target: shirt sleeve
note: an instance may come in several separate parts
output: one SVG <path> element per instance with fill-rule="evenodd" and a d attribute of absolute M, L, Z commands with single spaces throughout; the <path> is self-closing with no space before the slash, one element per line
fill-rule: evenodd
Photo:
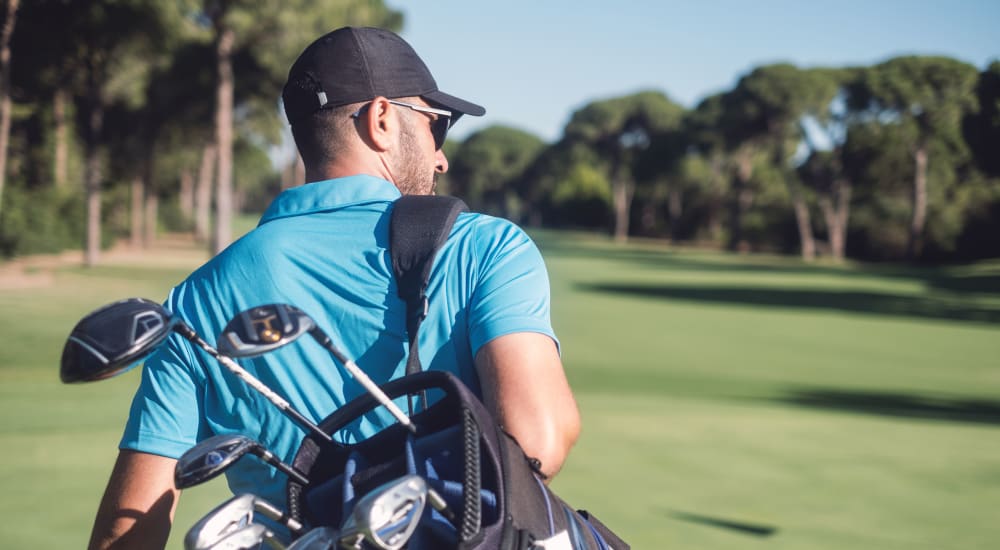
<path fill-rule="evenodd" d="M 491 340 L 504 335 L 521 332 L 534 332 L 548 335 L 558 344 L 550 319 L 550 289 L 547 271 L 539 250 L 525 232 L 511 222 L 496 218 L 488 218 L 476 227 L 476 256 L 478 260 L 478 279 L 472 295 L 469 320 L 470 342 L 474 357 L 479 348 Z"/>
<path fill-rule="evenodd" d="M 187 344 L 177 335 L 172 335 L 163 347 L 147 359 L 142 371 L 141 383 L 133 400 L 128 420 L 119 447 L 174 458 L 178 458 L 196 443 L 201 425 L 198 381 L 194 376 L 192 359 L 186 352 Z"/>

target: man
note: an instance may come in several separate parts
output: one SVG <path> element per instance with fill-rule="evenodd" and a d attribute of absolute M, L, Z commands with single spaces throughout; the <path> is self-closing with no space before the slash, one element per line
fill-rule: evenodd
<path fill-rule="evenodd" d="M 238 311 L 269 303 L 290 303 L 308 313 L 378 383 L 403 376 L 407 350 L 404 303 L 397 297 L 387 248 L 389 213 L 399 194 L 433 194 L 436 175 L 449 167 L 441 149 L 448 126 L 463 114 L 483 116 L 484 108 L 439 91 L 433 77 L 411 47 L 392 32 L 369 28 L 344 28 L 325 35 L 308 47 L 292 67 L 283 93 L 284 107 L 306 168 L 306 184 L 283 192 L 263 215 L 259 227 L 211 260 L 171 292 L 166 306 L 210 341 Z M 579 432 L 579 417 L 549 321 L 548 279 L 538 250 L 520 229 L 505 220 L 463 213 L 436 258 L 429 283 L 430 309 L 421 329 L 420 354 L 424 368 L 454 372 L 480 394 L 503 425 L 550 476 L 557 473 Z M 288 462 L 305 433 L 269 403 L 185 341 L 174 337 L 147 361 L 114 468 L 94 526 L 90 548 L 153 548 L 165 545 L 178 495 L 172 476 L 176 459 L 199 440 L 220 432 L 251 435 Z M 318 421 L 363 391 L 314 341 L 303 340 L 243 364 L 306 416 Z M 233 492 L 251 492 L 283 505 L 285 478 L 262 462 L 247 458 L 226 472 Z M 369 436 L 393 419 L 371 418 L 334 437 L 349 442 Z"/>

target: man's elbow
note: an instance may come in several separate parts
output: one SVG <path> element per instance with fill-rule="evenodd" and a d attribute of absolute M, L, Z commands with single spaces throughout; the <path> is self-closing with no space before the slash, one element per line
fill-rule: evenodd
<path fill-rule="evenodd" d="M 532 442 L 524 449 L 527 456 L 537 460 L 540 464 L 541 473 L 548 478 L 554 477 L 562 468 L 572 448 L 575 444 L 580 434 L 581 425 L 578 413 L 574 407 L 572 414 L 567 413 L 558 418 L 554 418 L 536 425 L 536 436 L 526 440 Z"/>

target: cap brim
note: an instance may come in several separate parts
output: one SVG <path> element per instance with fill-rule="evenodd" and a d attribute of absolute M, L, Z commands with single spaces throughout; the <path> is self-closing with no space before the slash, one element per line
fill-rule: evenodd
<path fill-rule="evenodd" d="M 483 116 L 486 111 L 484 107 L 445 93 L 440 91 L 435 91 L 420 95 L 425 99 L 431 101 L 456 114 L 453 119 L 457 120 L 459 114 L 465 114 L 473 116 Z"/>

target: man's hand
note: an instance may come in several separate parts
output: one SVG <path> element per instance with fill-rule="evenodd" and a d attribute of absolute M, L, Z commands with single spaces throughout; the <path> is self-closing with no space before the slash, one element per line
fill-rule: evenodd
<path fill-rule="evenodd" d="M 476 356 L 476 365 L 485 404 L 495 414 L 500 425 L 518 441 L 527 455 L 540 461 L 542 473 L 551 478 L 560 470 L 580 431 L 580 418 L 574 397 L 567 381 L 555 342 L 545 334 L 525 332 L 506 335 L 490 341 L 479 350 Z"/>
<path fill-rule="evenodd" d="M 119 454 L 97 514 L 89 546 L 90 550 L 162 549 L 166 545 L 179 493 L 174 487 L 173 474 L 176 460 L 156 455 L 126 450 L 122 450 Z"/>

